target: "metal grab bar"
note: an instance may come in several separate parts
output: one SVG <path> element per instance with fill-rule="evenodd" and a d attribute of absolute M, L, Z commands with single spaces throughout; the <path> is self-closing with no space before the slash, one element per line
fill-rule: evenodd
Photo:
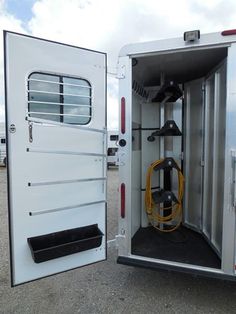
<path fill-rule="evenodd" d="M 50 209 L 35 211 L 30 211 L 29 214 L 31 216 L 39 215 L 43 214 L 56 212 L 61 211 L 73 209 L 81 207 L 93 205 L 102 203 L 106 203 L 106 200 L 101 200 L 99 201 L 92 202 L 86 203 L 84 203 L 76 205 L 69 206 L 63 207 L 58 208 Z"/>
<path fill-rule="evenodd" d="M 79 129 L 85 131 L 97 132 L 99 133 L 106 134 L 107 132 L 107 130 L 106 129 L 100 130 L 102 129 L 91 128 L 84 126 L 83 126 L 61 122 L 51 121 L 44 119 L 30 117 L 26 117 L 26 120 L 30 122 L 33 122 L 41 124 L 45 124 L 45 126 L 49 126 L 53 125 L 62 127 L 66 127 Z"/>
<path fill-rule="evenodd" d="M 102 157 L 106 158 L 107 156 L 106 154 L 96 153 L 79 152 L 65 151 L 60 151 L 54 150 L 56 151 L 50 150 L 43 150 L 33 149 L 27 148 L 26 151 L 28 152 L 37 153 L 41 153 L 58 154 L 74 155 L 85 156 L 89 156 Z"/>
<path fill-rule="evenodd" d="M 94 178 L 80 179 L 64 180 L 56 181 L 38 182 L 33 183 L 31 182 L 28 183 L 28 186 L 33 187 L 38 186 L 53 185 L 60 184 L 64 184 L 82 182 L 88 182 L 99 181 L 103 181 L 107 180 L 107 177 L 102 177 L 100 178 Z"/>

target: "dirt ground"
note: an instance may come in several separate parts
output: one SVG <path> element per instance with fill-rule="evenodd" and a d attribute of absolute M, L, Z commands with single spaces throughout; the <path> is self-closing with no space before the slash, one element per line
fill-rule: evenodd
<path fill-rule="evenodd" d="M 7 193 L 6 188 L 6 168 L 0 168 L 0 286 L 0 313 L 17 313 L 24 314 L 29 313 L 50 314 L 61 313 L 135 313 L 236 313 L 236 283 L 190 276 L 176 273 L 160 272 L 120 265 L 116 264 L 117 251 L 113 248 L 108 250 L 108 257 L 107 261 L 99 263 L 13 288 L 10 288 L 9 265 L 7 207 L 6 202 Z M 108 239 L 112 239 L 117 231 L 118 196 L 117 192 L 118 184 L 118 171 L 111 168 L 108 172 L 109 183 L 108 188 Z"/>

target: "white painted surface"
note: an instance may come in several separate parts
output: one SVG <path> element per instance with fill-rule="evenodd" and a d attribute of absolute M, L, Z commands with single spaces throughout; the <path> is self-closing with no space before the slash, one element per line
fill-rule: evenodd
<path fill-rule="evenodd" d="M 106 203 L 81 207 L 33 216 L 29 216 L 29 212 L 72 206 L 106 199 L 106 188 L 103 181 L 80 182 L 33 186 L 28 186 L 28 183 L 34 183 L 81 179 L 106 176 L 106 159 L 101 156 L 82 156 L 76 153 L 82 153 L 106 154 L 106 145 L 105 134 L 68 127 L 33 122 L 33 143 L 29 142 L 29 123 L 26 119 L 27 103 L 27 79 L 30 73 L 37 71 L 84 78 L 90 82 L 92 87 L 92 120 L 86 127 L 104 130 L 106 124 L 105 117 L 105 88 L 106 58 L 104 54 L 59 44 L 11 33 L 6 33 L 6 62 L 7 82 L 8 128 L 13 123 L 16 128 L 15 134 L 8 131 L 9 141 L 9 165 L 11 234 L 12 284 L 14 285 L 102 260 L 106 258 L 106 236 L 103 237 L 102 244 L 99 248 L 74 254 L 38 264 L 34 263 L 27 242 L 27 238 L 93 224 L 97 224 L 101 231 L 105 234 Z M 28 147 L 31 152 L 26 152 Z"/>

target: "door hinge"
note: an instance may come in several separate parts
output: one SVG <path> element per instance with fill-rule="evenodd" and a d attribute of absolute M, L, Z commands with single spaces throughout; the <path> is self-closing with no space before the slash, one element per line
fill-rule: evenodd
<path fill-rule="evenodd" d="M 118 67 L 118 71 L 117 76 L 118 79 L 124 79 L 126 74 L 126 69 L 125 65 L 122 65 Z"/>
<path fill-rule="evenodd" d="M 114 239 L 110 240 L 107 241 L 107 247 L 110 248 L 114 247 L 118 248 L 119 246 L 119 242 L 120 240 L 125 238 L 125 235 L 119 235 L 121 234 L 117 235 L 116 235 Z"/>

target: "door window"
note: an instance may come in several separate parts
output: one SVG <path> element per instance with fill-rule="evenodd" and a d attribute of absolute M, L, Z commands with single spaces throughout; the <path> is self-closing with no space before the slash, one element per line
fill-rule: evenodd
<path fill-rule="evenodd" d="M 90 123 L 91 118 L 91 84 L 85 79 L 41 73 L 32 73 L 28 79 L 28 116 L 31 117 L 65 123 L 82 125 Z"/>

